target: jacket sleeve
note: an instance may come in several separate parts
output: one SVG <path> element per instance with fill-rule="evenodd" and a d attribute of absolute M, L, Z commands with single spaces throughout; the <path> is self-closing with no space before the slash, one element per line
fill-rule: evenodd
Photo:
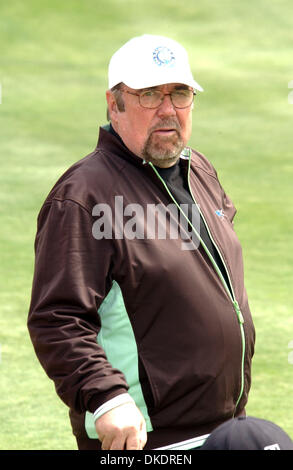
<path fill-rule="evenodd" d="M 44 204 L 38 218 L 38 227 L 35 245 L 35 268 L 28 322 L 28 328 L 37 357 L 49 377 L 54 381 L 57 393 L 64 402 L 79 414 L 87 410 L 93 412 L 106 401 L 128 390 L 128 386 L 122 373 L 109 364 L 102 348 L 97 344 L 97 335 L 101 326 L 98 309 L 111 286 L 111 264 L 113 260 L 113 246 L 110 239 L 96 240 L 92 234 L 93 219 L 90 213 L 76 202 L 69 200 L 54 200 Z"/>

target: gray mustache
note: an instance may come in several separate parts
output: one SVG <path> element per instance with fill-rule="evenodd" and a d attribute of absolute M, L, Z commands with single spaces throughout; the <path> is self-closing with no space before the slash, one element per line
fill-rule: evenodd
<path fill-rule="evenodd" d="M 172 128 L 178 131 L 180 131 L 181 128 L 178 122 L 172 119 L 168 119 L 168 120 L 161 121 L 161 122 L 152 127 L 150 132 L 152 132 L 158 129 Z"/>

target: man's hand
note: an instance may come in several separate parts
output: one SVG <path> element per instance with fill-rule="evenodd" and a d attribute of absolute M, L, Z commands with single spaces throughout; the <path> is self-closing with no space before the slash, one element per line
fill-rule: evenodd
<path fill-rule="evenodd" d="M 126 403 L 116 407 L 102 415 L 95 423 L 97 433 L 102 445 L 102 450 L 142 450 L 145 445 L 147 440 L 146 427 L 145 421 L 139 409 L 132 403 Z"/>

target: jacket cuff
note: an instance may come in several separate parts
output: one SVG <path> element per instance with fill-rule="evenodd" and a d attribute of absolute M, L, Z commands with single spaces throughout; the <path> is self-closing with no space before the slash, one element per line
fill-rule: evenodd
<path fill-rule="evenodd" d="M 103 406 L 103 404 L 109 401 L 118 396 L 127 394 L 127 388 L 119 387 L 117 387 L 117 388 L 108 393 L 98 394 L 93 395 L 89 401 L 88 402 L 86 408 L 89 412 L 94 413 L 99 407 Z"/>
<path fill-rule="evenodd" d="M 131 396 L 127 393 L 123 393 L 109 400 L 99 407 L 97 409 L 94 413 L 94 422 L 98 419 L 104 414 L 109 411 L 119 406 L 127 403 L 131 403 L 135 404 L 135 403 Z"/>

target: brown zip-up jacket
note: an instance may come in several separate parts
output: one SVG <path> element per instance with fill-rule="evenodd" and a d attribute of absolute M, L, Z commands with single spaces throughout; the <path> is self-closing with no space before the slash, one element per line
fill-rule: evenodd
<path fill-rule="evenodd" d="M 193 249 L 183 249 L 183 238 L 170 236 L 171 218 L 166 217 L 166 237 L 148 236 L 148 207 L 165 207 L 175 202 L 152 165 L 135 156 L 113 135 L 101 127 L 98 145 L 94 152 L 72 166 L 58 181 L 48 196 L 39 214 L 35 248 L 36 260 L 28 327 L 37 356 L 49 377 L 54 381 L 57 393 L 70 409 L 73 431 L 76 436 L 86 435 L 96 440 L 92 413 L 108 400 L 128 391 L 144 414 L 147 423 L 148 441 L 146 448 L 155 448 L 208 433 L 225 420 L 243 413 L 251 383 L 251 360 L 253 355 L 255 335 L 244 284 L 241 247 L 233 227 L 233 220 L 236 210 L 219 183 L 215 170 L 201 153 L 189 150 L 181 157 L 192 196 L 199 207 L 211 238 L 226 268 L 230 286 L 226 284 L 203 245 Z M 138 220 L 142 228 L 137 236 Z"/>

